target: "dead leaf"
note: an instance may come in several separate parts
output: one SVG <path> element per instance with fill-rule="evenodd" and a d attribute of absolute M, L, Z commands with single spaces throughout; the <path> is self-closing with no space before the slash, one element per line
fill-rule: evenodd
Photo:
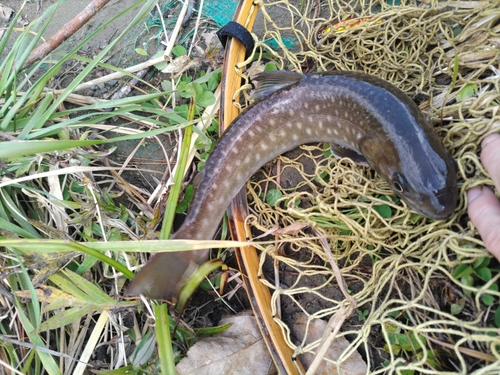
<path fill-rule="evenodd" d="M 340 364 L 340 371 L 337 370 L 337 366 L 327 361 L 323 361 L 315 373 L 317 375 L 325 374 L 334 375 L 362 375 L 367 373 L 367 365 L 358 352 L 354 352 L 350 357 Z M 327 322 L 320 319 L 313 319 L 309 324 L 305 345 L 309 344 L 321 339 L 327 327 Z M 347 349 L 350 344 L 344 337 L 337 337 L 324 357 L 334 361 L 339 359 L 343 352 Z M 298 339 L 302 342 L 306 332 L 307 322 L 307 315 L 301 315 L 296 320 L 293 326 L 293 331 Z M 316 356 L 312 353 L 306 353 L 299 356 L 300 361 L 307 370 Z"/>
<path fill-rule="evenodd" d="M 279 229 L 275 232 L 275 236 L 276 235 L 288 234 L 293 236 L 299 234 L 300 231 L 309 226 L 309 224 L 304 223 L 300 222 L 296 222 L 292 224 L 285 227 L 285 228 Z"/>
<path fill-rule="evenodd" d="M 188 351 L 187 355 L 176 367 L 177 373 L 181 375 L 226 374 L 251 375 L 265 375 L 275 373 L 275 369 L 253 315 L 249 311 L 221 319 L 218 325 L 232 324 L 232 326 L 222 333 L 211 337 L 205 338 L 198 342 Z"/>
<path fill-rule="evenodd" d="M 26 16 L 22 15 L 21 14 L 21 18 L 20 16 L 17 21 L 17 25 L 23 28 L 29 25 L 30 22 L 29 21 Z"/>
<path fill-rule="evenodd" d="M 193 65 L 193 61 L 186 55 L 182 55 L 184 56 L 180 56 L 175 59 L 162 70 L 162 73 L 168 73 L 176 75 L 180 75 L 179 73 L 186 71 L 189 67 Z"/>
<path fill-rule="evenodd" d="M 0 4 L 0 17 L 4 19 L 5 21 L 9 21 L 13 14 L 14 14 L 14 10 L 13 9 L 2 4 Z"/>
<path fill-rule="evenodd" d="M 215 31 L 211 31 L 213 32 L 205 32 L 201 34 L 201 37 L 206 45 L 208 46 L 212 43 L 215 43 L 219 40 Z M 222 46 L 221 47 L 222 49 Z"/>

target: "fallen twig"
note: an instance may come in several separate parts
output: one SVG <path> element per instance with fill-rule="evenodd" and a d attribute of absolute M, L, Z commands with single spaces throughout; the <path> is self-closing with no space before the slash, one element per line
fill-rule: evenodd
<path fill-rule="evenodd" d="M 105 5 L 110 1 L 108 0 L 93 0 L 86 8 L 65 25 L 55 34 L 44 43 L 35 48 L 28 57 L 23 67 L 24 69 L 37 61 L 42 59 L 54 50 L 77 31 Z"/>
<path fill-rule="evenodd" d="M 357 300 L 348 293 L 345 281 L 335 260 L 325 236 L 318 238 L 330 263 L 333 272 L 337 280 L 338 285 L 347 302 L 347 306 L 343 305 L 330 319 L 328 323 L 327 328 L 317 349 L 316 355 L 307 372 L 306 375 L 314 374 L 318 368 L 325 355 L 331 346 L 344 322 L 351 316 L 357 307 Z M 315 231 L 317 235 L 321 236 L 321 233 Z"/>

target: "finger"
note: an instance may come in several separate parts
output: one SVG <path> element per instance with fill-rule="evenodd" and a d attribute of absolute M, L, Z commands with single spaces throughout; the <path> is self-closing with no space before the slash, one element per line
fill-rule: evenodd
<path fill-rule="evenodd" d="M 495 133 L 485 137 L 482 143 L 481 161 L 483 164 L 486 170 L 491 177 L 494 183 L 497 190 L 500 191 L 500 133 Z"/>
<path fill-rule="evenodd" d="M 491 189 L 484 187 L 474 187 L 468 191 L 468 213 L 471 220 L 478 230 L 487 249 L 500 261 L 500 202 Z"/>

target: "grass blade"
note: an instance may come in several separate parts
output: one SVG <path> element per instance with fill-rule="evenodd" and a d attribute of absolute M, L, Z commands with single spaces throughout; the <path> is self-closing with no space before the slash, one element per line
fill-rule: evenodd
<path fill-rule="evenodd" d="M 185 128 L 182 144 L 176 171 L 174 178 L 174 183 L 171 188 L 167 201 L 165 214 L 160 235 L 160 239 L 168 239 L 171 234 L 175 213 L 186 168 L 189 153 L 189 149 L 191 142 L 191 138 L 193 130 L 192 125 Z M 191 98 L 188 114 L 188 121 L 192 121 L 194 117 L 195 103 L 194 98 Z"/>
<path fill-rule="evenodd" d="M 176 375 L 174 356 L 172 348 L 172 344 L 170 330 L 170 326 L 168 320 L 168 305 L 164 303 L 154 305 L 154 311 L 156 319 L 156 328 L 158 347 L 158 354 L 160 361 L 160 365 L 162 374 Z"/>

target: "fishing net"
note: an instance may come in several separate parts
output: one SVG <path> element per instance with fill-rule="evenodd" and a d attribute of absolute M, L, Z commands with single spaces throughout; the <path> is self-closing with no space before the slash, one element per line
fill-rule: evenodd
<path fill-rule="evenodd" d="M 457 210 L 448 221 L 432 221 L 412 212 L 405 203 L 395 198 L 388 185 L 371 169 L 328 156 L 326 145 L 306 145 L 297 152 L 280 157 L 274 164 L 265 166 L 258 176 L 247 184 L 251 205 L 248 221 L 255 231 L 271 234 L 276 240 L 326 236 L 350 292 L 358 302 L 358 312 L 345 322 L 339 335 L 349 339 L 349 347 L 339 359 L 339 364 L 356 350 L 363 354 L 371 374 L 397 373 L 500 374 L 500 343 L 497 312 L 499 301 L 498 282 L 500 275 L 466 214 L 466 190 L 480 184 L 493 185 L 479 160 L 480 142 L 488 134 L 499 131 L 500 77 L 500 9 L 498 1 L 401 1 L 395 0 L 259 1 L 260 13 L 254 31 L 257 42 L 253 60 L 246 61 L 245 79 L 266 64 L 283 69 L 311 72 L 322 70 L 357 70 L 372 74 L 391 82 L 412 97 L 431 118 L 438 134 L 458 164 L 460 197 Z M 280 242 L 275 246 L 262 246 L 260 275 L 272 293 L 273 309 L 288 344 L 297 353 L 315 351 L 315 346 L 298 339 L 289 328 L 297 315 L 306 314 L 308 321 L 331 316 L 345 304 L 320 242 L 306 239 L 300 242 Z M 278 284 L 271 281 L 278 269 L 283 276 Z M 244 84 L 239 92 L 248 99 L 249 85 Z"/>

